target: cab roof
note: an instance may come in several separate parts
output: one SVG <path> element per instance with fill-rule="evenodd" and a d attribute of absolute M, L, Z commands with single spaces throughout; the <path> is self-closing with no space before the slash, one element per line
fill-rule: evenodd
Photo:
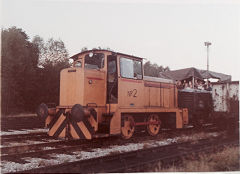
<path fill-rule="evenodd" d="M 120 55 L 130 57 L 141 60 L 146 58 L 142 58 L 135 56 L 126 54 L 112 51 L 103 49 L 95 49 L 93 50 L 89 50 L 81 52 L 70 57 L 70 59 L 77 60 L 79 55 L 80 55 L 92 52 L 94 53 L 97 52 L 102 52 L 100 51 L 104 52 L 108 52 L 113 54 L 111 55 Z"/>

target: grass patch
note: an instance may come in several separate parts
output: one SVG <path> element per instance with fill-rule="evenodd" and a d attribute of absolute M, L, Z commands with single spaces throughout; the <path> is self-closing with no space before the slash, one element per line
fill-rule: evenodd
<path fill-rule="evenodd" d="M 155 165 L 154 168 L 152 172 L 204 172 L 225 171 L 238 171 L 240 170 L 239 166 L 239 147 L 228 147 L 223 150 L 223 151 L 212 154 L 202 154 L 197 157 L 194 159 L 183 159 L 180 165 L 173 165 L 167 168 L 163 167 L 162 163 L 160 162 Z"/>

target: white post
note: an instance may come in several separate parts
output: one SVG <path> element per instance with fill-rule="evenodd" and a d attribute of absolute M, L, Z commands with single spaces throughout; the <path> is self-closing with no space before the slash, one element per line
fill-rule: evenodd
<path fill-rule="evenodd" d="M 209 47 L 211 44 L 211 42 L 204 42 L 205 46 L 207 46 L 207 72 L 209 75 Z M 207 89 L 209 86 L 208 81 L 208 77 L 207 80 Z"/>
<path fill-rule="evenodd" d="M 195 79 L 193 75 L 192 82 L 193 88 L 194 90 L 194 87 Z"/>

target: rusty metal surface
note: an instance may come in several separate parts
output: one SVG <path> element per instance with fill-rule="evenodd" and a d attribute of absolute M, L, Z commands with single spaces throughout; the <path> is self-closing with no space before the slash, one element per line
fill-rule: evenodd
<path fill-rule="evenodd" d="M 231 83 L 213 83 L 212 85 L 212 89 L 213 107 L 213 111 L 216 112 L 225 112 L 238 113 L 239 111 L 239 83 L 233 83 L 229 82 Z"/>

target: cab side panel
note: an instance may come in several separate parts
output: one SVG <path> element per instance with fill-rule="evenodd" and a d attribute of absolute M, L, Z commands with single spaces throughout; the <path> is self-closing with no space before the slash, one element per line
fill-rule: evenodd
<path fill-rule="evenodd" d="M 119 94 L 119 106 L 122 107 L 139 107 L 144 106 L 144 91 L 143 80 L 128 79 L 124 78 L 120 78 L 119 82 L 119 86 L 118 90 Z"/>

